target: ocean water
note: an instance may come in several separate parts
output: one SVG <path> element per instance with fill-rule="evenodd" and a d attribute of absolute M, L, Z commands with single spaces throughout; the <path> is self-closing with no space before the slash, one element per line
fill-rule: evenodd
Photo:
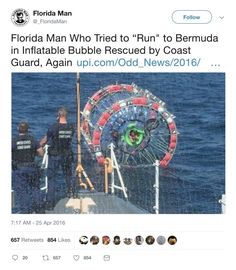
<path fill-rule="evenodd" d="M 81 111 L 89 98 L 102 87 L 116 83 L 129 84 L 134 83 L 142 88 L 147 89 L 166 103 L 167 110 L 176 116 L 175 122 L 180 133 L 176 152 L 167 169 L 160 169 L 160 213 L 220 213 L 221 207 L 218 201 L 225 192 L 225 74 L 221 73 L 80 73 L 81 101 Z M 66 106 L 69 110 L 69 120 L 76 124 L 76 73 L 12 73 L 12 135 L 17 134 L 17 124 L 22 120 L 28 120 L 31 132 L 39 139 L 44 136 L 48 128 L 56 119 L 58 106 Z M 150 213 L 154 212 L 153 207 L 155 203 L 155 193 L 153 188 L 155 168 L 149 170 L 142 168 L 137 170 L 133 169 L 128 171 L 122 168 L 129 195 L 130 201 L 139 207 L 147 209 Z M 102 190 L 102 170 L 96 163 L 93 156 L 88 152 L 85 144 L 82 146 L 85 166 L 91 174 L 91 179 L 94 183 L 97 190 Z M 62 180 L 58 190 L 63 194 L 64 184 Z M 76 155 L 76 138 L 73 147 Z"/>

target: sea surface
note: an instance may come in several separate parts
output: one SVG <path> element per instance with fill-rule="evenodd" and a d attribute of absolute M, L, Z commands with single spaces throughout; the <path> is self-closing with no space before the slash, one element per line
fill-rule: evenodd
<path fill-rule="evenodd" d="M 81 105 L 82 110 L 87 101 L 97 90 L 108 85 L 117 83 L 128 84 L 134 83 L 143 89 L 147 89 L 166 103 L 167 110 L 176 116 L 175 121 L 179 132 L 178 145 L 174 156 L 167 169 L 161 169 L 160 174 L 159 207 L 160 213 L 221 213 L 221 206 L 218 201 L 225 192 L 225 73 L 80 73 Z M 55 122 L 58 108 L 65 105 L 69 111 L 69 120 L 76 124 L 76 73 L 12 73 L 12 136 L 17 135 L 17 124 L 24 119 L 30 123 L 30 130 L 38 140 L 44 136 L 49 126 Z M 125 183 L 128 189 L 129 198 L 132 203 L 153 213 L 156 199 L 155 192 L 153 185 L 155 181 L 155 169 L 140 168 L 127 171 L 123 168 Z M 97 190 L 103 190 L 102 170 L 98 165 L 84 143 L 82 147 L 85 166 Z M 58 192 L 63 195 L 65 187 L 63 179 L 59 180 Z M 74 151 L 76 155 L 76 138 L 73 144 Z"/>

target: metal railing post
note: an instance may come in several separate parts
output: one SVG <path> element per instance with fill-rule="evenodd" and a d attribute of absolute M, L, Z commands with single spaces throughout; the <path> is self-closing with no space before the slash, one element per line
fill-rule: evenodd
<path fill-rule="evenodd" d="M 127 200 L 128 198 L 128 194 L 127 196 L 126 188 L 124 184 L 123 178 L 120 171 L 118 162 L 117 161 L 114 151 L 114 144 L 110 144 L 109 146 L 111 151 L 110 154 L 111 154 L 112 166 L 111 181 L 111 193 L 114 194 L 115 188 L 123 191 L 124 196 Z M 120 186 L 118 186 L 115 184 L 115 180 L 114 169 L 117 172 L 120 184 Z"/>
<path fill-rule="evenodd" d="M 155 209 L 155 213 L 158 214 L 159 214 L 159 167 L 160 163 L 159 160 L 156 160 L 155 165 L 154 163 L 155 167 L 155 183 L 153 187 L 155 188 L 155 206 L 153 208 Z"/>
<path fill-rule="evenodd" d="M 48 147 L 50 147 L 46 144 L 44 147 L 44 154 L 41 166 L 41 169 L 46 170 L 47 170 L 48 166 L 48 158 L 49 160 L 48 153 Z M 44 189 L 47 194 L 48 186 L 48 180 L 47 175 L 46 173 L 44 177 L 45 183 L 44 187 L 41 188 L 42 192 Z"/>
<path fill-rule="evenodd" d="M 225 194 L 222 194 L 222 197 L 219 201 L 219 202 L 221 205 L 221 210 L 222 214 L 225 214 L 225 207 L 226 205 Z"/>

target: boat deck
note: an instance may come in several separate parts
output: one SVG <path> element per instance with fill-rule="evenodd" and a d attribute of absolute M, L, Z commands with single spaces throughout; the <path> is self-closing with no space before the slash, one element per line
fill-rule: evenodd
<path fill-rule="evenodd" d="M 93 193 L 83 193 L 79 194 L 78 198 L 64 198 L 59 201 L 58 202 L 55 207 L 52 211 L 46 211 L 47 214 L 147 214 L 148 212 L 144 210 L 137 207 L 130 202 L 122 199 L 114 195 L 107 195 L 102 192 L 97 192 Z"/>

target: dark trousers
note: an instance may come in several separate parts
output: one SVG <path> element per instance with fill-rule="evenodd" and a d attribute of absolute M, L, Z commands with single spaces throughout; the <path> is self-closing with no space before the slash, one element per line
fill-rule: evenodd
<path fill-rule="evenodd" d="M 37 212 L 42 208 L 43 204 L 43 196 L 40 190 L 39 170 L 35 167 L 22 167 L 20 168 L 15 169 L 17 170 L 13 170 L 13 182 L 12 180 L 13 185 L 12 186 L 14 191 L 15 205 L 15 212 L 25 214 L 30 213 Z"/>
<path fill-rule="evenodd" d="M 72 156 L 70 155 L 60 155 L 56 156 L 50 155 L 49 158 L 47 174 L 48 178 L 48 190 L 46 198 L 47 203 L 52 205 L 54 206 L 58 198 L 57 197 L 56 191 L 58 183 L 59 173 L 61 169 L 64 177 L 65 177 L 67 189 L 67 192 L 72 192 L 74 185 L 72 179 Z"/>

